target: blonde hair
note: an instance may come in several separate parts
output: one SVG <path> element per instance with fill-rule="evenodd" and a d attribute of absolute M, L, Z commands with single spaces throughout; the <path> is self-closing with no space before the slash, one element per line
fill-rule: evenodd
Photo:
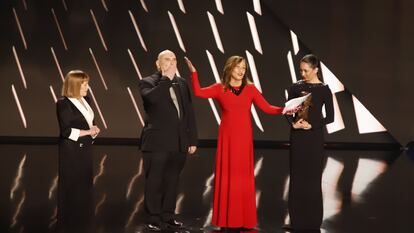
<path fill-rule="evenodd" d="M 232 72 L 235 67 L 240 63 L 244 61 L 246 68 L 245 74 L 242 80 L 242 85 L 245 85 L 253 83 L 249 80 L 247 73 L 248 71 L 248 64 L 245 58 L 240 56 L 232 56 L 228 58 L 223 69 L 223 75 L 221 79 L 221 83 L 223 84 L 225 90 L 229 89 L 230 88 L 230 84 Z"/>
<path fill-rule="evenodd" d="M 86 81 L 86 83 L 90 79 L 88 75 L 84 72 L 80 70 L 73 70 L 68 72 L 65 78 L 62 90 L 62 96 L 63 96 L 71 98 L 77 98 L 81 97 L 80 94 L 81 85 Z"/>

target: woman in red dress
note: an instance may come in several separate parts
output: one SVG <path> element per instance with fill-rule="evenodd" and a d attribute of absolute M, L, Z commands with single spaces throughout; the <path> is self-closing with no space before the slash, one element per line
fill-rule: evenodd
<path fill-rule="evenodd" d="M 284 108 L 270 105 L 252 83 L 248 79 L 246 74 L 248 69 L 246 59 L 239 56 L 232 56 L 226 62 L 221 83 L 217 83 L 201 89 L 196 70 L 189 59 L 185 58 L 188 66 L 192 74 L 192 85 L 194 93 L 197 97 L 206 98 L 214 98 L 219 102 L 222 110 L 221 121 L 218 137 L 216 158 L 212 223 L 222 228 L 240 228 L 253 229 L 257 224 L 254 171 L 253 143 L 250 111 L 253 103 L 258 106 L 261 110 L 268 114 L 281 114 Z"/>

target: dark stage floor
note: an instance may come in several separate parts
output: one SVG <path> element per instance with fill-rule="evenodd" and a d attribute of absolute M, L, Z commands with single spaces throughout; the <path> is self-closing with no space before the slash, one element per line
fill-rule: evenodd
<path fill-rule="evenodd" d="M 324 203 L 324 220 L 321 232 L 337 233 L 398 232 L 413 232 L 414 224 L 412 218 L 414 191 L 414 178 L 413 161 L 405 152 L 395 151 L 372 151 L 332 150 L 327 152 L 328 157 L 323 179 Z M 57 145 L 4 145 L 0 146 L 0 232 L 53 232 L 56 223 Z M 145 232 L 142 225 L 143 217 L 143 191 L 144 183 L 140 152 L 133 146 L 95 146 L 94 166 L 95 172 L 94 184 L 96 201 L 95 212 L 98 232 Z M 256 196 L 258 208 L 259 225 L 257 231 L 279 233 L 284 232 L 280 227 L 288 220 L 287 213 L 288 155 L 288 150 L 255 149 Z M 188 229 L 181 231 L 196 232 L 211 232 L 216 229 L 210 225 L 214 158 L 215 149 L 199 149 L 197 155 L 189 157 L 181 177 L 180 190 L 176 209 L 180 219 L 186 223 Z"/>

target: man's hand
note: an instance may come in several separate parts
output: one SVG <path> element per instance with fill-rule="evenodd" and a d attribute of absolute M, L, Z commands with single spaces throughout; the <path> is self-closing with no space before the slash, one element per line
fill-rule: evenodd
<path fill-rule="evenodd" d="M 175 75 L 177 70 L 176 66 L 175 66 L 171 64 L 165 64 L 165 65 L 160 67 L 162 75 L 162 76 L 166 76 L 167 77 L 171 80 L 173 79 Z"/>
<path fill-rule="evenodd" d="M 188 154 L 192 155 L 193 154 L 196 152 L 197 148 L 196 146 L 189 146 L 188 150 Z"/>

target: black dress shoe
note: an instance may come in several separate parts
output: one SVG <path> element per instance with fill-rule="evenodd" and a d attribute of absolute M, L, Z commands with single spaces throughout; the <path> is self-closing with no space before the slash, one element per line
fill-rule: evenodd
<path fill-rule="evenodd" d="M 184 224 L 183 223 L 173 219 L 169 219 L 171 220 L 165 221 L 165 222 L 168 227 L 177 228 L 183 228 Z"/>
<path fill-rule="evenodd" d="M 145 223 L 145 228 L 151 231 L 161 231 L 162 229 L 160 225 L 159 224 L 151 223 L 147 223 L 146 225 Z"/>

